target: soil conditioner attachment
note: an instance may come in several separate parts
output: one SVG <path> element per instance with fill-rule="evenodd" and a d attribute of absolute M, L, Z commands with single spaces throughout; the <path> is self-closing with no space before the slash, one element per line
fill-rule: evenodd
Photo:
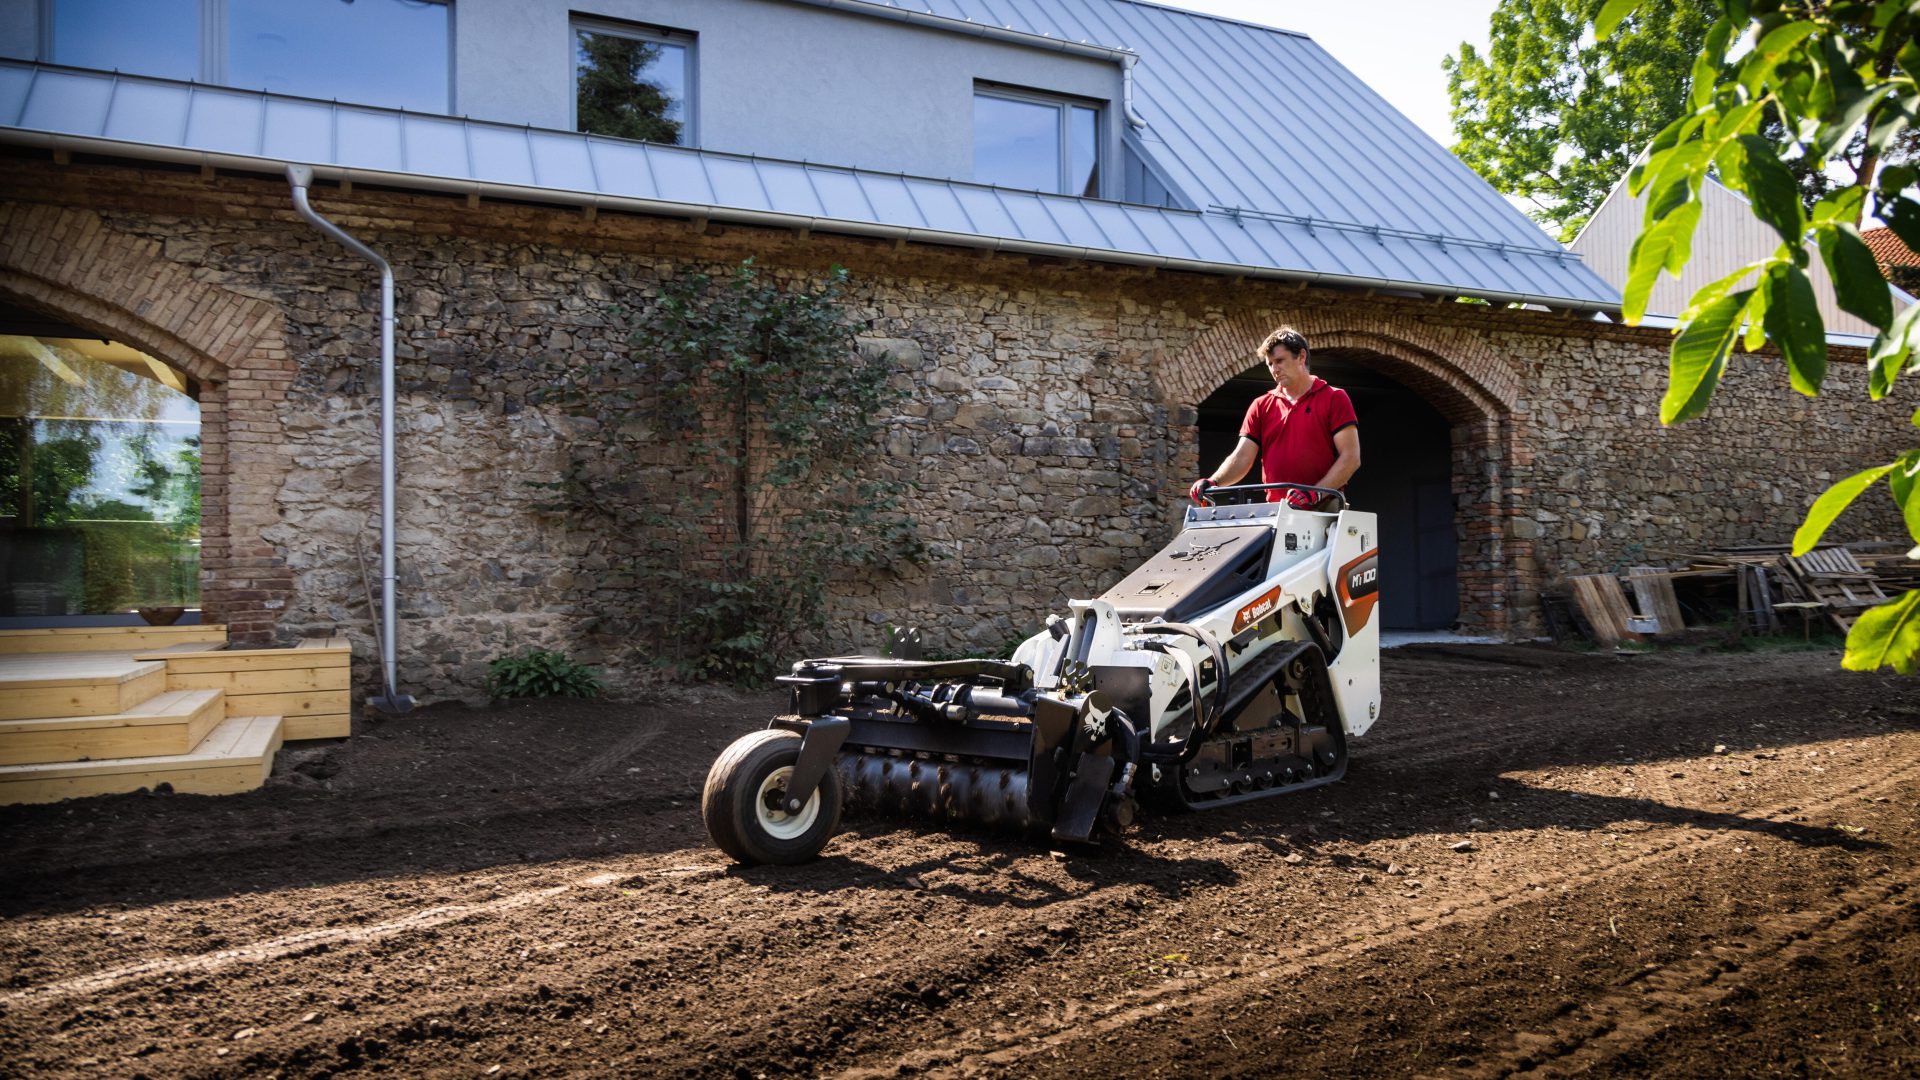
<path fill-rule="evenodd" d="M 1170 544 L 1097 599 L 1074 601 L 1006 660 L 921 661 L 917 634 L 895 634 L 891 657 L 852 656 L 804 660 L 779 681 L 791 687 L 791 712 L 729 746 L 710 769 L 701 804 L 707 830 L 718 847 L 742 863 L 796 864 L 815 857 L 837 829 L 843 806 L 1018 830 L 1060 845 L 1098 842 L 1130 825 L 1139 795 L 1187 809 L 1223 805 L 1331 783 L 1345 774 L 1349 737 L 1361 735 L 1377 717 L 1380 697 L 1376 518 L 1347 508 L 1338 492 L 1301 485 L 1248 485 L 1211 489 L 1215 500 L 1292 488 L 1334 509 L 1324 512 L 1273 502 L 1188 507 L 1182 530 Z"/>

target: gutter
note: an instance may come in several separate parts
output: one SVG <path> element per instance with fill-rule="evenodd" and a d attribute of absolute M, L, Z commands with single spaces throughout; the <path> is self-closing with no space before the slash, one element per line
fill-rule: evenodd
<path fill-rule="evenodd" d="M 568 190 L 327 165 L 309 166 L 317 178 L 560 206 L 590 207 L 659 216 L 708 220 L 823 233 L 864 236 L 1010 254 L 1035 255 L 1242 278 L 1349 287 L 1403 290 L 1435 298 L 1461 296 L 1582 311 L 1618 312 L 1618 305 L 1596 304 L 1593 299 L 1436 286 L 1429 282 L 1245 265 L 928 229 L 714 205 L 579 192 Z M 279 159 L 0 127 L 0 141 L 60 150 L 258 173 L 279 173 L 289 164 Z M 805 2 L 845 3 L 849 0 L 801 0 Z M 1165 213 L 1199 214 L 1193 211 L 1161 210 Z"/>
<path fill-rule="evenodd" d="M 330 238 L 376 266 L 380 273 L 381 293 L 380 337 L 381 415 L 381 557 L 382 603 L 378 641 L 381 653 L 384 692 L 370 703 L 384 713 L 399 714 L 411 710 L 413 699 L 398 692 L 397 678 L 395 532 L 395 464 L 394 277 L 390 264 L 375 251 L 314 211 L 306 196 L 315 176 L 312 167 L 288 164 L 285 171 L 292 190 L 292 200 L 301 216 Z"/>

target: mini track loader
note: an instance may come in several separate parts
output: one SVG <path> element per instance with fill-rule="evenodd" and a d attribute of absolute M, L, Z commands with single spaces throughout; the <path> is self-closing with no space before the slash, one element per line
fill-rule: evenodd
<path fill-rule="evenodd" d="M 1062 845 L 1094 843 L 1129 826 L 1140 794 L 1187 809 L 1220 806 L 1331 783 L 1345 774 L 1349 738 L 1366 732 L 1380 708 L 1376 516 L 1346 508 L 1338 491 L 1287 484 L 1214 488 L 1211 498 L 1295 488 L 1333 511 L 1300 510 L 1285 502 L 1190 506 L 1176 539 L 1099 598 L 1074 601 L 1006 660 L 923 661 L 912 656 L 809 658 L 779 680 L 791 688 L 791 712 L 729 746 L 710 769 L 701 803 L 707 830 L 717 846 L 741 863 L 797 864 L 816 856 L 837 828 L 843 805 L 1028 832 Z M 896 639 L 895 653 L 917 653 L 917 639 Z"/>

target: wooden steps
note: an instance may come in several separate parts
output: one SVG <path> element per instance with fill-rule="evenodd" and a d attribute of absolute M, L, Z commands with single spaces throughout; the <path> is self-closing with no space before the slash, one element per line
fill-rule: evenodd
<path fill-rule="evenodd" d="M 160 659 L 136 660 L 124 653 L 37 653 L 0 656 L 0 720 L 33 719 L 123 713 L 166 689 L 166 662 Z"/>
<path fill-rule="evenodd" d="M 312 639 L 289 649 L 225 650 L 224 626 L 0 632 L 0 803 L 46 802 L 70 797 L 133 791 L 165 784 L 182 793 L 225 794 L 257 789 L 270 771 L 274 754 L 284 740 L 343 737 L 351 734 L 350 649 L 345 638 Z"/>
<path fill-rule="evenodd" d="M 154 651 L 188 643 L 211 649 L 225 648 L 226 626 L 197 624 L 180 626 L 130 626 L 0 630 L 0 654 L 31 653 L 69 653 L 95 651 Z"/>
<path fill-rule="evenodd" d="M 227 716 L 223 690 L 167 690 L 123 712 L 113 714 L 0 721 L 0 766 L 189 754 Z"/>
<path fill-rule="evenodd" d="M 305 640 L 293 649 L 226 650 L 195 655 L 140 653 L 135 659 L 164 659 L 167 666 L 166 689 L 222 689 L 226 694 L 228 715 L 281 715 L 287 719 L 287 740 L 345 737 L 351 734 L 350 648 L 344 637 Z"/>
<path fill-rule="evenodd" d="M 233 794 L 259 788 L 272 768 L 272 759 L 284 740 L 280 716 L 230 717 L 222 720 L 192 753 L 23 765 L 0 768 L 0 803 L 45 803 L 71 797 L 128 792 L 169 783 L 175 792 L 195 794 Z"/>

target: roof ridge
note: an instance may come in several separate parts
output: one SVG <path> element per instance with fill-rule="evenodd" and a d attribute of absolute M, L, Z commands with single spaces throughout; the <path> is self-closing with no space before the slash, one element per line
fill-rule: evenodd
<path fill-rule="evenodd" d="M 1307 40 L 1314 40 L 1310 35 L 1303 32 L 1206 12 L 1196 11 L 1167 4 L 1152 2 L 1152 0 L 1108 0 L 1109 3 L 1124 3 L 1133 6 L 1157 9 L 1197 18 L 1301 38 Z"/>

